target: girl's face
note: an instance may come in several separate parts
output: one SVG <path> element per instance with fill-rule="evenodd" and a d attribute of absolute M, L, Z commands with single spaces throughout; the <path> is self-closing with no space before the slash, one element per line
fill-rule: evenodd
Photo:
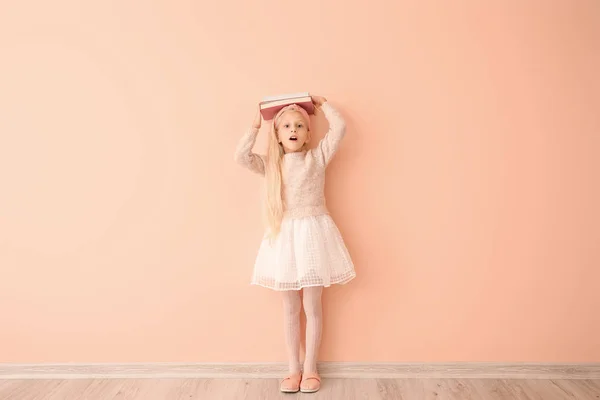
<path fill-rule="evenodd" d="M 278 122 L 277 129 L 277 136 L 284 149 L 285 153 L 297 152 L 301 150 L 305 144 L 310 140 L 310 133 L 307 128 L 307 124 L 302 115 L 302 114 L 296 111 L 286 111 L 281 116 Z"/>

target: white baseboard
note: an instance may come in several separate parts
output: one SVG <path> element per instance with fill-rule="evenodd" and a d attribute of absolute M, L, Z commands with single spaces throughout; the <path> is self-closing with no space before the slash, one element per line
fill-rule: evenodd
<path fill-rule="evenodd" d="M 600 363 L 571 363 L 567 364 L 551 363 L 368 363 L 346 362 L 323 362 L 318 364 L 320 373 L 324 378 L 459 378 L 530 379 L 600 379 Z M 142 363 L 120 364 L 77 364 L 73 363 L 53 364 L 0 364 L 0 379 L 49 379 L 132 378 L 209 378 L 213 379 L 228 378 L 246 379 L 253 378 L 282 378 L 286 373 L 287 364 L 282 363 Z"/>

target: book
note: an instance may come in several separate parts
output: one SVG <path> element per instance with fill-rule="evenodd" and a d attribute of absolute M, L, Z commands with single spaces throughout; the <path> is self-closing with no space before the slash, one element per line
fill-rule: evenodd
<path fill-rule="evenodd" d="M 306 97 L 310 96 L 309 92 L 297 92 L 299 93 L 281 94 L 282 95 L 267 96 L 262 99 L 262 102 L 267 102 L 276 101 L 295 98 Z"/>
<path fill-rule="evenodd" d="M 271 120 L 284 107 L 291 104 L 296 104 L 306 110 L 308 114 L 314 114 L 314 107 L 311 96 L 308 92 L 298 92 L 300 93 L 285 94 L 273 96 L 268 96 L 262 99 L 262 100 L 259 104 L 261 114 L 265 120 Z"/>

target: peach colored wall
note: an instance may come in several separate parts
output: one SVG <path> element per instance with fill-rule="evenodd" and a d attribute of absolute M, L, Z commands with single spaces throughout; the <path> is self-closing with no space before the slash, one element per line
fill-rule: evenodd
<path fill-rule="evenodd" d="M 600 80 L 600 3 L 594 0 L 562 1 L 453 2 L 379 1 L 375 3 L 309 0 L 301 3 L 267 1 L 89 2 L 1 2 L 0 16 L 0 362 L 279 361 L 285 359 L 278 294 L 248 284 L 261 232 L 259 178 L 233 164 L 233 151 L 261 96 L 304 89 L 327 96 L 348 120 L 348 135 L 328 173 L 327 199 L 356 263 L 358 278 L 349 285 L 326 291 L 323 361 L 600 361 L 600 212 Z"/>

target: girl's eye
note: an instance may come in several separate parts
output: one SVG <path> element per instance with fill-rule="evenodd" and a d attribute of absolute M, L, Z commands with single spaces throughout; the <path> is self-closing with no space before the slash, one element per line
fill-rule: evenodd
<path fill-rule="evenodd" d="M 299 124 L 298 127 L 300 128 L 304 125 L 301 124 Z"/>
<path fill-rule="evenodd" d="M 289 124 L 285 124 L 284 126 L 285 128 L 289 128 Z"/>

